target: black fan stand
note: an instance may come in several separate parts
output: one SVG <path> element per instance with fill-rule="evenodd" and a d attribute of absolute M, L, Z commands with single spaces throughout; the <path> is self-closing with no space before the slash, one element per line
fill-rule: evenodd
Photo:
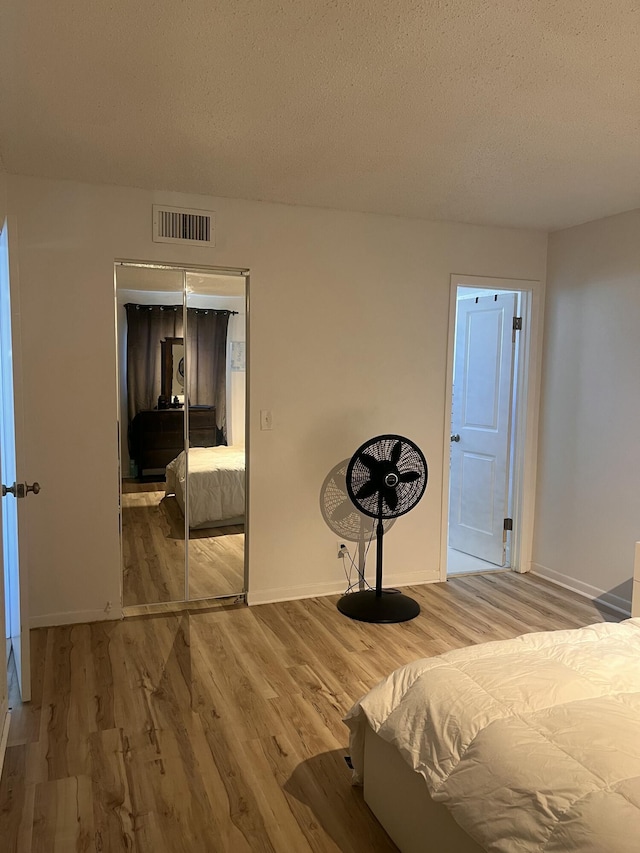
<path fill-rule="evenodd" d="M 384 529 L 382 519 L 382 510 L 380 510 L 376 527 L 376 590 L 367 590 L 346 594 L 339 599 L 337 607 L 340 612 L 353 619 L 371 623 L 397 623 L 414 619 L 420 612 L 420 606 L 415 600 L 404 594 L 394 590 L 383 590 L 382 585 L 383 539 Z M 383 504 L 381 495 L 378 504 Z"/>
<path fill-rule="evenodd" d="M 347 477 L 349 494 L 353 502 L 367 514 L 377 518 L 376 531 L 376 584 L 375 589 L 344 594 L 337 603 L 338 610 L 349 618 L 370 623 L 398 623 L 415 618 L 420 612 L 420 607 L 415 600 L 396 590 L 386 590 L 382 588 L 384 519 L 383 494 L 382 487 L 393 490 L 405 476 L 408 480 L 408 475 L 399 474 L 397 469 L 390 466 L 386 470 L 379 484 L 377 512 L 373 508 L 365 509 L 358 500 L 358 495 L 354 496 Z M 426 485 L 426 461 L 417 447 L 407 440 L 399 436 L 380 436 L 382 440 L 397 440 L 413 447 L 424 464 L 424 482 L 419 493 L 415 496 L 410 508 L 420 499 Z M 363 450 L 375 442 L 375 439 L 359 448 L 349 466 L 352 470 L 353 463 Z M 398 443 L 398 457 L 400 452 Z M 372 493 L 368 491 L 367 497 Z"/>

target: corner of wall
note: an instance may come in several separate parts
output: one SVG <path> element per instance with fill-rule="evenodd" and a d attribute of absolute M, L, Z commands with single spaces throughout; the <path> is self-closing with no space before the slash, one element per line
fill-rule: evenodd
<path fill-rule="evenodd" d="M 8 205 L 8 200 L 7 177 L 4 172 L 0 171 L 0 225 L 7 215 Z"/>
<path fill-rule="evenodd" d="M 627 617 L 631 615 L 631 600 L 591 585 L 573 577 L 556 571 L 537 563 L 531 563 L 531 573 L 544 578 L 561 587 L 577 593 L 583 597 L 595 602 L 599 602 L 611 609 L 622 614 Z"/>

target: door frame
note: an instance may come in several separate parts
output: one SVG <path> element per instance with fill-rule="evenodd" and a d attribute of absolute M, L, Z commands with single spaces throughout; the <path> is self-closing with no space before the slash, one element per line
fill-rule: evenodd
<path fill-rule="evenodd" d="M 454 274 L 450 278 L 450 301 L 443 440 L 443 477 L 441 503 L 440 581 L 447 581 L 450 468 L 449 459 L 450 447 L 452 394 L 458 286 L 521 292 L 523 324 L 519 346 L 517 386 L 518 390 L 513 428 L 513 529 L 511 545 L 511 570 L 523 573 L 531 569 L 535 504 L 539 407 L 541 375 L 544 287 L 542 281 Z"/>
<path fill-rule="evenodd" d="M 120 383 L 120 355 L 118 343 L 118 306 L 117 269 L 122 266 L 131 266 L 152 269 L 168 269 L 185 273 L 205 272 L 213 274 L 243 277 L 245 282 L 245 478 L 244 568 L 244 592 L 218 598 L 235 598 L 246 601 L 249 590 L 249 576 L 250 444 L 250 270 L 244 267 L 225 267 L 210 265 L 173 262 L 145 261 L 136 259 L 115 258 L 113 267 L 114 329 L 116 340 L 115 378 L 116 384 L 116 406 L 118 446 L 118 499 L 120 560 L 119 581 L 121 611 L 124 607 L 122 512 L 122 455 L 120 443 L 122 411 L 119 387 Z M 151 612 L 155 609 L 163 611 L 181 610 L 197 599 L 187 599 L 173 602 L 150 603 L 143 606 Z M 185 591 L 188 592 L 188 572 L 185 571 Z M 188 537 L 185 536 L 185 554 L 188 554 Z M 185 530 L 187 533 L 187 522 L 185 516 Z M 183 290 L 183 301 L 186 296 Z"/>

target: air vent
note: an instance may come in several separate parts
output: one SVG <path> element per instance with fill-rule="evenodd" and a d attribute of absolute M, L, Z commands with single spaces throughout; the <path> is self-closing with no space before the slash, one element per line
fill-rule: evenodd
<path fill-rule="evenodd" d="M 153 205 L 153 241 L 163 243 L 185 243 L 209 246 L 215 246 L 215 217 L 213 212 L 194 209 L 188 209 L 158 205 Z"/>

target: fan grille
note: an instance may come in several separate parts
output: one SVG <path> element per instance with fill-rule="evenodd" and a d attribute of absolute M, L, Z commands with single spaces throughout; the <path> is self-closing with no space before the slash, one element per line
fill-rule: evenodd
<path fill-rule="evenodd" d="M 347 491 L 351 500 L 361 512 L 371 517 L 394 518 L 410 511 L 422 497 L 427 486 L 428 471 L 426 459 L 415 443 L 404 437 L 390 434 L 370 439 L 357 450 L 348 465 L 346 477 Z"/>

